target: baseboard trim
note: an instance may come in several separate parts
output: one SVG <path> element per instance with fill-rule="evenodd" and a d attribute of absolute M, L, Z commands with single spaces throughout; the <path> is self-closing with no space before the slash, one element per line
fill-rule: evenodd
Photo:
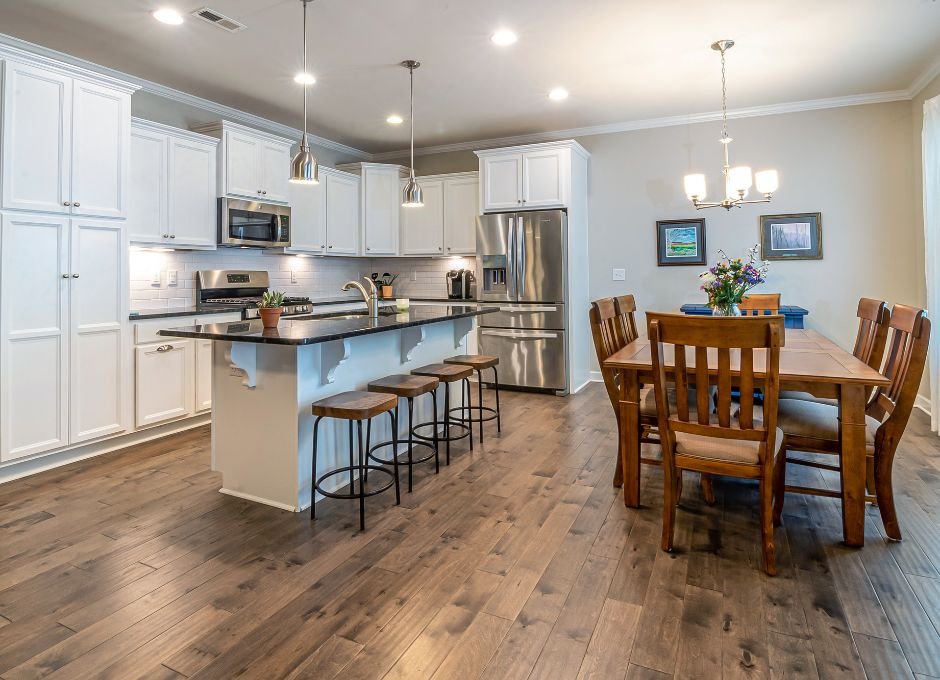
<path fill-rule="evenodd" d="M 931 416 L 932 406 L 931 401 L 922 395 L 918 394 L 915 399 L 915 407 L 918 408 L 927 414 Z"/>
<path fill-rule="evenodd" d="M 296 513 L 302 511 L 307 508 L 300 508 L 275 501 L 254 495 L 223 488 L 219 489 L 220 493 L 256 503 L 262 504 L 283 510 Z"/>
<path fill-rule="evenodd" d="M 116 436 L 53 453 L 38 454 L 34 457 L 20 461 L 12 461 L 0 468 L 0 484 L 8 482 L 90 458 L 98 456 L 209 424 L 211 420 L 211 413 L 205 413 L 191 418 Z"/>
<path fill-rule="evenodd" d="M 603 382 L 603 377 L 600 370 L 593 370 L 589 372 L 589 382 Z"/>

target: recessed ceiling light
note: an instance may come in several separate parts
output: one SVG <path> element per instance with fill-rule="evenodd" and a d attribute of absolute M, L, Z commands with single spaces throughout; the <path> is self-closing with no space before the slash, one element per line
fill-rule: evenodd
<path fill-rule="evenodd" d="M 179 25 L 183 23 L 184 19 L 180 13 L 170 8 L 162 8 L 153 12 L 152 16 L 157 20 L 163 23 L 171 25 Z"/>
<path fill-rule="evenodd" d="M 399 125 L 403 123 L 403 119 L 400 115 L 392 114 L 386 120 L 386 122 L 392 125 Z"/>
<path fill-rule="evenodd" d="M 311 85 L 316 83 L 316 79 L 312 74 L 304 72 L 298 72 L 294 77 L 294 81 L 299 84 L 304 85 Z"/>
<path fill-rule="evenodd" d="M 554 101 L 562 101 L 568 98 L 569 92 L 565 89 L 561 87 L 556 87 L 549 92 L 549 98 Z"/>
<path fill-rule="evenodd" d="M 500 29 L 491 36 L 491 41 L 498 46 L 508 46 L 517 42 L 518 38 L 517 34 L 510 30 L 506 29 Z"/>

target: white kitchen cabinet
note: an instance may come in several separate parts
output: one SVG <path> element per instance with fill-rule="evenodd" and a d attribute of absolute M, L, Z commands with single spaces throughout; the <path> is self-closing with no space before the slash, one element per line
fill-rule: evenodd
<path fill-rule="evenodd" d="M 195 408 L 197 412 L 210 409 L 212 405 L 212 353 L 213 341 L 200 339 L 195 341 Z"/>
<path fill-rule="evenodd" d="M 359 217 L 360 201 L 360 178 L 344 172 L 326 173 L 321 171 L 321 183 L 325 184 L 327 243 L 327 255 L 359 255 L 360 221 Z"/>
<path fill-rule="evenodd" d="M 210 137 L 134 118 L 131 135 L 132 155 L 128 225 L 130 242 L 137 244 L 159 244 L 178 248 L 215 249 L 217 236 L 216 159 L 218 141 Z"/>
<path fill-rule="evenodd" d="M 2 133 L 2 205 L 4 209 L 105 217 L 124 217 L 127 205 L 127 174 L 129 150 L 130 94 L 134 88 L 113 81 L 106 84 L 72 77 L 65 71 L 43 68 L 8 60 L 3 62 Z"/>
<path fill-rule="evenodd" d="M 74 218 L 26 213 L 3 213 L 0 229 L 0 414 L 0 461 L 8 461 L 123 431 L 123 352 L 127 313 L 125 267 L 126 248 L 121 221 Z"/>
<path fill-rule="evenodd" d="M 423 194 L 424 206 L 418 207 L 401 207 L 401 255 L 442 255 L 444 250 L 444 223 L 445 207 L 444 180 L 438 179 L 417 178 Z"/>
<path fill-rule="evenodd" d="M 482 189 L 479 206 L 483 212 L 560 208 L 569 208 L 572 192 L 572 153 L 584 160 L 588 157 L 586 150 L 574 140 L 563 141 L 476 152 L 479 158 Z"/>
<path fill-rule="evenodd" d="M 299 253 L 322 254 L 326 251 L 326 177 L 321 167 L 319 184 L 314 185 L 297 183 L 289 185 L 289 202 L 291 210 L 291 247 L 285 250 L 290 253 Z"/>
<path fill-rule="evenodd" d="M 135 347 L 136 381 L 136 427 L 143 427 L 193 415 L 195 398 L 193 386 L 193 340 L 168 338 L 164 341 Z"/>
<path fill-rule="evenodd" d="M 387 255 L 398 255 L 400 223 L 399 222 L 402 199 L 400 188 L 400 166 L 383 164 L 361 163 L 362 240 L 363 244 L 363 254 L 368 256 Z"/>
<path fill-rule="evenodd" d="M 292 141 L 227 121 L 221 122 L 195 127 L 195 131 L 221 140 L 219 159 L 219 195 L 268 202 L 287 204 L 290 199 L 288 188 Z"/>
<path fill-rule="evenodd" d="M 443 242 L 445 255 L 476 255 L 476 236 L 477 218 L 479 211 L 479 179 L 477 173 L 447 177 L 443 180 L 444 192 Z"/>

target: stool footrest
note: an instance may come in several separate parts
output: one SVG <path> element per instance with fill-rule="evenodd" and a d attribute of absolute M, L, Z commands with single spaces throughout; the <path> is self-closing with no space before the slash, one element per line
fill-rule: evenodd
<path fill-rule="evenodd" d="M 450 428 L 462 428 L 462 433 L 454 435 L 453 433 L 448 437 L 443 431 L 437 435 L 438 442 L 457 441 L 469 437 L 471 434 L 470 427 L 460 422 L 450 422 Z M 438 422 L 427 422 L 415 424 L 412 430 L 413 436 L 417 439 L 429 442 L 434 440 L 433 435 L 425 435 L 418 432 L 418 428 L 423 428 L 435 426 L 439 426 L 443 429 L 444 424 L 443 420 Z"/>
<path fill-rule="evenodd" d="M 383 459 L 374 454 L 375 451 L 384 447 L 390 446 L 394 443 L 390 441 L 377 444 L 371 447 L 368 454 L 369 458 L 384 465 L 394 465 L 393 459 Z M 429 448 L 431 452 L 426 456 L 419 458 L 412 458 L 411 463 L 416 464 L 425 462 L 434 458 L 436 453 L 435 449 L 432 443 L 424 441 L 413 441 L 414 446 L 421 446 Z M 407 451 L 398 455 L 398 463 L 408 465 Z M 397 443 L 407 446 L 408 442 L 407 439 L 399 439 Z"/>
<path fill-rule="evenodd" d="M 461 414 L 465 411 L 469 411 L 470 415 L 451 415 L 451 418 L 459 423 L 474 422 L 474 423 L 491 421 L 497 419 L 497 412 L 495 408 L 484 406 L 479 406 L 474 405 L 470 406 L 458 406 L 450 409 L 451 414 L 457 413 Z M 475 411 L 480 413 L 476 416 L 472 415 Z M 483 418 L 483 413 L 490 414 Z"/>
<path fill-rule="evenodd" d="M 358 465 L 351 468 L 347 466 L 335 469 L 319 477 L 315 483 L 315 490 L 325 497 L 337 499 L 357 499 L 361 495 L 358 493 L 341 493 L 326 491 L 321 487 L 324 480 L 339 474 L 349 474 L 351 470 L 356 471 L 363 469 L 368 471 L 381 472 L 387 474 L 390 478 L 388 482 L 381 486 L 373 490 L 369 490 L 362 494 L 367 497 L 376 495 L 385 491 L 392 487 L 395 482 L 395 476 L 393 472 L 377 465 L 366 465 L 361 468 Z M 364 483 L 360 477 L 359 483 Z"/>

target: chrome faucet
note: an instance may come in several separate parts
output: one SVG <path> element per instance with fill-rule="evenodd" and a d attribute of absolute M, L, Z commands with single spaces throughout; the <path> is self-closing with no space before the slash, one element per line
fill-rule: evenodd
<path fill-rule="evenodd" d="M 370 318 L 377 318 L 379 315 L 379 303 L 378 292 L 375 283 L 368 277 L 362 277 L 368 285 L 368 289 L 357 281 L 348 281 L 343 285 L 342 290 L 347 291 L 355 287 L 361 294 L 367 305 Z"/>

